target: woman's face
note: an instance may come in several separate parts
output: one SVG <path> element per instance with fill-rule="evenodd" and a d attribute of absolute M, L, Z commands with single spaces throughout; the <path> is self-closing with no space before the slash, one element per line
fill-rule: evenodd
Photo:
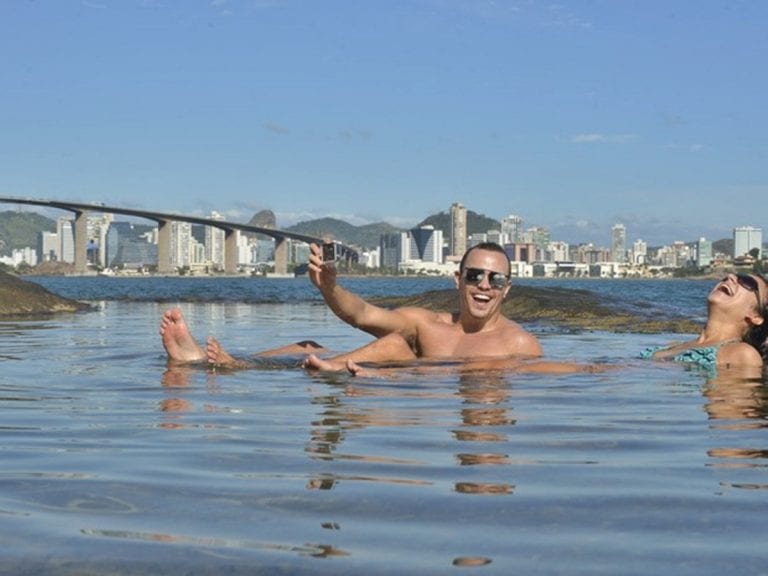
<path fill-rule="evenodd" d="M 768 294 L 768 286 L 762 278 L 756 275 L 739 273 L 740 274 L 729 274 L 725 277 L 713 288 L 708 298 L 709 302 L 730 310 L 742 317 L 746 314 L 753 314 L 762 317 L 765 311 Z"/>

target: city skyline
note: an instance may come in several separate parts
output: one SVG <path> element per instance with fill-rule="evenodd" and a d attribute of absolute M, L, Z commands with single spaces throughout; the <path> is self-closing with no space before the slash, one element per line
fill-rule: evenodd
<path fill-rule="evenodd" d="M 86 204 L 4 196 L 0 201 L 68 211 L 71 216 L 63 215 L 56 218 L 56 233 L 39 230 L 36 254 L 30 247 L 14 249 L 11 257 L 0 259 L 3 263 L 12 265 L 51 261 L 73 262 L 76 272 L 85 273 L 90 263 L 103 268 L 126 264 L 142 270 L 147 263 L 154 263 L 160 273 L 194 269 L 207 271 L 211 267 L 235 274 L 240 267 L 257 269 L 271 259 L 277 274 L 288 274 L 290 265 L 306 260 L 306 242 L 319 242 L 324 233 L 317 232 L 312 236 L 271 227 L 264 228 L 228 221 L 216 210 L 204 219 L 187 215 L 127 210 L 104 203 Z M 637 238 L 629 249 L 626 227 L 620 223 L 612 225 L 610 248 L 592 243 L 571 245 L 551 236 L 547 228 L 536 226 L 525 228 L 523 217 L 508 214 L 485 232 L 468 232 L 467 210 L 462 203 L 455 202 L 450 207 L 446 229 L 427 224 L 396 233 L 382 232 L 374 251 L 366 244 L 361 252 L 349 251 L 349 255 L 367 267 L 394 267 L 399 270 L 450 272 L 469 246 L 489 241 L 502 245 L 512 261 L 517 275 L 596 275 L 604 277 L 652 273 L 665 268 L 702 267 L 729 262 L 746 264 L 761 260 L 763 251 L 762 228 L 747 226 L 733 228 L 733 248 L 713 251 L 713 242 L 703 237 L 694 242 L 677 242 L 650 250 L 645 241 Z M 115 214 L 155 221 L 157 226 L 143 224 L 143 230 L 134 230 L 134 222 L 115 220 Z M 261 232 L 274 238 L 267 243 L 239 235 L 239 231 Z M 202 237 L 192 229 L 195 225 L 202 229 Z M 351 239 L 339 237 L 339 241 L 354 244 Z M 302 245 L 296 248 L 290 240 L 299 240 Z"/>
<path fill-rule="evenodd" d="M 606 242 L 606 231 L 618 221 L 652 245 L 699 238 L 725 238 L 738 225 L 766 226 L 754 213 L 768 192 L 764 145 L 768 119 L 763 101 L 768 79 L 754 70 L 768 52 L 768 3 L 652 1 L 635 4 L 592 2 L 399 0 L 395 3 L 215 0 L 190 4 L 142 0 L 119 2 L 65 0 L 56 3 L 14 2 L 0 4 L 0 44 L 6 53 L 23 55 L 0 62 L 3 86 L 0 90 L 0 187 L 4 194 L 95 202 L 107 197 L 126 207 L 203 215 L 225 204 L 227 220 L 242 221 L 261 209 L 273 209 L 282 226 L 329 215 L 357 225 L 385 221 L 404 229 L 462 199 L 471 199 L 473 211 L 498 218 L 517 213 L 567 242 Z"/>
<path fill-rule="evenodd" d="M 5 212 L 25 212 L 36 213 L 57 222 L 75 217 L 66 215 L 75 207 L 89 214 L 89 220 L 103 217 L 110 222 L 133 222 L 150 226 L 149 222 L 154 221 L 159 217 L 174 224 L 180 223 L 173 218 L 199 220 L 198 224 L 218 222 L 225 226 L 229 224 L 237 228 L 242 226 L 251 227 L 246 222 L 229 220 L 218 210 L 213 210 L 208 214 L 203 216 L 184 214 L 180 212 L 162 213 L 151 211 L 128 210 L 128 213 L 121 213 L 122 208 L 101 202 L 92 204 L 69 203 L 64 200 L 57 200 L 53 202 L 69 208 L 68 210 L 46 206 L 51 200 L 41 199 L 7 197 L 0 200 L 7 204 L 16 204 L 18 209 Z M 449 218 L 445 245 L 449 255 L 459 255 L 463 253 L 472 235 L 468 231 L 467 214 L 472 211 L 459 202 L 454 202 L 447 211 L 442 211 L 422 219 L 422 223 L 435 215 L 446 214 Z M 553 236 L 547 226 L 533 225 L 526 226 L 525 219 L 518 214 L 510 214 L 499 219 L 491 217 L 499 226 L 473 234 L 497 233 L 508 243 L 520 242 L 524 235 L 533 235 L 544 234 L 548 242 L 564 242 Z M 627 228 L 622 222 L 616 222 L 610 228 L 608 243 L 582 241 L 567 243 L 574 245 L 595 245 L 596 247 L 607 248 L 614 253 L 627 252 L 630 240 L 647 246 L 648 242 L 638 236 L 632 237 L 627 235 Z M 723 238 L 708 238 L 701 236 L 695 239 L 678 239 L 655 246 L 657 248 L 681 243 L 690 244 L 701 241 L 734 240 L 739 230 L 754 230 L 761 232 L 763 227 L 748 225 L 738 225 L 731 228 L 729 237 Z M 276 226 L 270 230 L 300 237 L 304 235 L 280 226 L 277 221 Z M 419 229 L 418 224 L 409 228 L 400 228 L 402 232 Z M 303 222 L 311 224 L 312 220 Z M 456 235 L 461 237 L 458 241 Z"/>
<path fill-rule="evenodd" d="M 748 223 L 735 224 L 730 227 L 726 236 L 716 238 L 699 235 L 691 238 L 673 237 L 658 244 L 649 242 L 644 238 L 636 234 L 623 222 L 614 222 L 603 231 L 604 238 L 596 240 L 582 240 L 570 241 L 557 237 L 546 224 L 536 224 L 527 222 L 524 216 L 519 214 L 509 214 L 499 217 L 478 213 L 459 200 L 446 208 L 420 218 L 418 222 L 411 226 L 400 228 L 404 231 L 418 227 L 418 223 L 438 214 L 447 214 L 452 222 L 454 221 L 453 211 L 458 208 L 463 214 L 461 227 L 466 233 L 466 212 L 474 212 L 480 216 L 492 219 L 499 223 L 498 231 L 504 234 L 509 234 L 510 226 L 517 230 L 512 236 L 519 236 L 522 232 L 538 229 L 546 230 L 552 240 L 566 242 L 571 245 L 581 245 L 592 244 L 599 247 L 614 249 L 616 228 L 620 227 L 623 231 L 623 243 L 626 248 L 633 242 L 640 241 L 649 246 L 657 247 L 668 246 L 681 242 L 688 243 L 693 243 L 703 239 L 711 241 L 732 240 L 737 228 L 755 228 L 762 229 L 762 226 Z M 245 224 L 254 214 L 250 215 L 243 220 L 230 220 L 223 215 L 227 213 L 225 208 L 212 209 L 210 213 L 201 215 L 197 214 L 188 216 L 213 219 L 231 223 Z M 38 207 L 24 207 L 23 211 L 36 212 L 54 220 L 58 219 L 62 215 L 61 211 Z M 449 226 L 446 238 L 449 243 L 449 252 L 453 253 L 451 241 L 452 230 Z M 286 229 L 292 227 L 282 225 L 278 218 L 276 222 L 278 230 Z M 107 205 L 102 202 L 96 202 L 93 206 L 94 212 L 98 213 L 99 205 Z M 173 214 L 184 215 L 180 212 L 172 212 L 166 214 Z M 60 202 L 69 202 L 65 199 L 59 199 Z M 301 222 L 312 222 L 312 218 Z M 139 221 L 149 222 L 140 218 Z M 510 219 L 515 221 L 510 224 Z M 349 224 L 355 224 L 341 220 Z M 24 205 L 18 204 L 19 208 Z M 152 212 L 150 208 L 146 211 Z"/>

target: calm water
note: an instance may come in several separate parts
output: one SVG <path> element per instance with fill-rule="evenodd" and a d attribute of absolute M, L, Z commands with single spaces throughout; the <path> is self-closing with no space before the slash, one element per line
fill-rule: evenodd
<path fill-rule="evenodd" d="M 563 334 L 535 325 L 548 357 L 615 362 L 625 367 L 607 373 L 560 376 L 506 374 L 403 376 L 393 381 L 305 373 L 297 369 L 212 373 L 196 368 L 168 370 L 156 330 L 163 309 L 179 300 L 196 335 L 215 334 L 237 354 L 311 337 L 339 351 L 365 343 L 367 337 L 340 323 L 317 300 L 306 280 L 38 279 L 60 293 L 97 302 L 96 312 L 25 322 L 0 322 L 0 486 L 0 574 L 454 574 L 768 574 L 768 552 L 762 542 L 768 523 L 768 393 L 763 382 L 711 380 L 696 370 L 633 360 L 642 347 L 672 340 L 672 335 Z M 663 293 L 665 308 L 700 316 L 708 282 L 593 282 L 585 285 L 608 296 L 649 302 Z M 347 281 L 370 295 L 448 286 L 446 281 Z"/>

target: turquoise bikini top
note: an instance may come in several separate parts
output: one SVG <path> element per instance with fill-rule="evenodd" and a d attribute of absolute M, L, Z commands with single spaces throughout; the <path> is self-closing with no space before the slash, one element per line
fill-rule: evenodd
<path fill-rule="evenodd" d="M 726 344 L 739 341 L 737 340 L 727 340 L 711 346 L 694 348 L 690 348 L 682 351 L 669 359 L 674 361 L 697 365 L 711 372 L 716 371 L 717 363 L 717 356 L 720 348 Z M 673 346 L 654 346 L 641 351 L 640 358 L 649 359 L 653 357 L 656 352 L 670 348 Z"/>

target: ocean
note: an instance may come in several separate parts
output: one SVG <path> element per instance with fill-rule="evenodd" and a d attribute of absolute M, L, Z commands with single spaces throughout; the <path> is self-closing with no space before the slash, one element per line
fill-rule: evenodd
<path fill-rule="evenodd" d="M 0 574 L 202 574 L 452 574 L 652 574 L 768 574 L 768 552 L 760 539 L 768 524 L 768 382 L 711 376 L 681 365 L 637 360 L 641 349 L 685 336 L 566 331 L 545 325 L 525 326 L 539 336 L 547 358 L 613 364 L 616 368 L 602 373 L 550 375 L 501 372 L 413 374 L 406 371 L 388 379 L 312 373 L 294 367 L 230 372 L 194 367 L 168 368 L 158 332 L 159 317 L 166 308 L 180 305 L 197 339 L 213 334 L 236 356 L 308 338 L 341 352 L 366 343 L 370 338 L 340 322 L 323 304 L 307 279 L 205 278 L 88 278 L 34 278 L 58 294 L 92 302 L 92 312 L 31 320 L 0 321 Z M 661 311 L 703 319 L 710 282 L 699 280 L 519 281 L 588 289 L 627 302 L 655 302 Z M 408 294 L 452 286 L 447 279 L 344 278 L 341 282 L 366 296 Z"/>

